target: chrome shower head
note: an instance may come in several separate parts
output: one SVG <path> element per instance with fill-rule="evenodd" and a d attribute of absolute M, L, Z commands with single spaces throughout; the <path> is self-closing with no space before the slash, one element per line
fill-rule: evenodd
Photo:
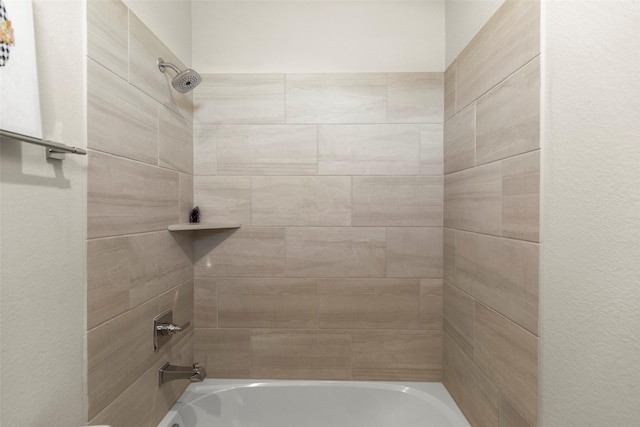
<path fill-rule="evenodd" d="M 172 79 L 172 85 L 179 93 L 186 93 L 192 90 L 202 82 L 202 77 L 195 71 L 191 69 L 188 69 L 181 71 L 173 64 L 165 62 L 162 58 L 158 58 L 158 68 L 163 74 L 168 66 L 178 74 Z"/>

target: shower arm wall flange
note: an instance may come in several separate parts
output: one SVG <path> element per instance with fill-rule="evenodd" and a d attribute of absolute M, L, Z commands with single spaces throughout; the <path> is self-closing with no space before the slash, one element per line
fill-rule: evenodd
<path fill-rule="evenodd" d="M 176 66 L 170 63 L 166 62 L 165 62 L 163 58 L 159 57 L 157 60 L 159 70 L 163 73 L 165 73 L 167 67 L 171 68 L 172 69 L 178 74 L 181 72 Z"/>

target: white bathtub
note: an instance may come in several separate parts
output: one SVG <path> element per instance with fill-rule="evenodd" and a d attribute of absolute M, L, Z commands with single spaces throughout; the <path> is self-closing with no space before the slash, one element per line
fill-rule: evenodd
<path fill-rule="evenodd" d="M 224 380 L 208 379 L 203 382 L 191 384 L 157 427 L 368 427 L 469 427 L 468 423 L 442 384 L 438 383 L 394 383 L 372 382 Z"/>

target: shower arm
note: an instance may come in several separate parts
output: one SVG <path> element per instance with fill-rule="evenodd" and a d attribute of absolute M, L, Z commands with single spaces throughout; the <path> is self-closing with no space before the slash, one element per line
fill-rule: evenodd
<path fill-rule="evenodd" d="M 170 63 L 166 62 L 161 58 L 158 58 L 158 66 L 159 70 L 163 73 L 165 73 L 167 67 L 171 68 L 173 70 L 178 74 L 181 72 L 176 66 Z"/>

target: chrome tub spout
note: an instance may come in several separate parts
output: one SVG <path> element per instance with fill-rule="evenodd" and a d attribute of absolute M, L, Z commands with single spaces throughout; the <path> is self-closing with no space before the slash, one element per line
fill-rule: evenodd
<path fill-rule="evenodd" d="M 160 386 L 165 383 L 170 381 L 184 379 L 188 379 L 192 382 L 202 382 L 206 377 L 206 370 L 197 363 L 194 363 L 192 367 L 182 366 L 175 366 L 167 362 L 159 369 L 159 384 Z"/>

